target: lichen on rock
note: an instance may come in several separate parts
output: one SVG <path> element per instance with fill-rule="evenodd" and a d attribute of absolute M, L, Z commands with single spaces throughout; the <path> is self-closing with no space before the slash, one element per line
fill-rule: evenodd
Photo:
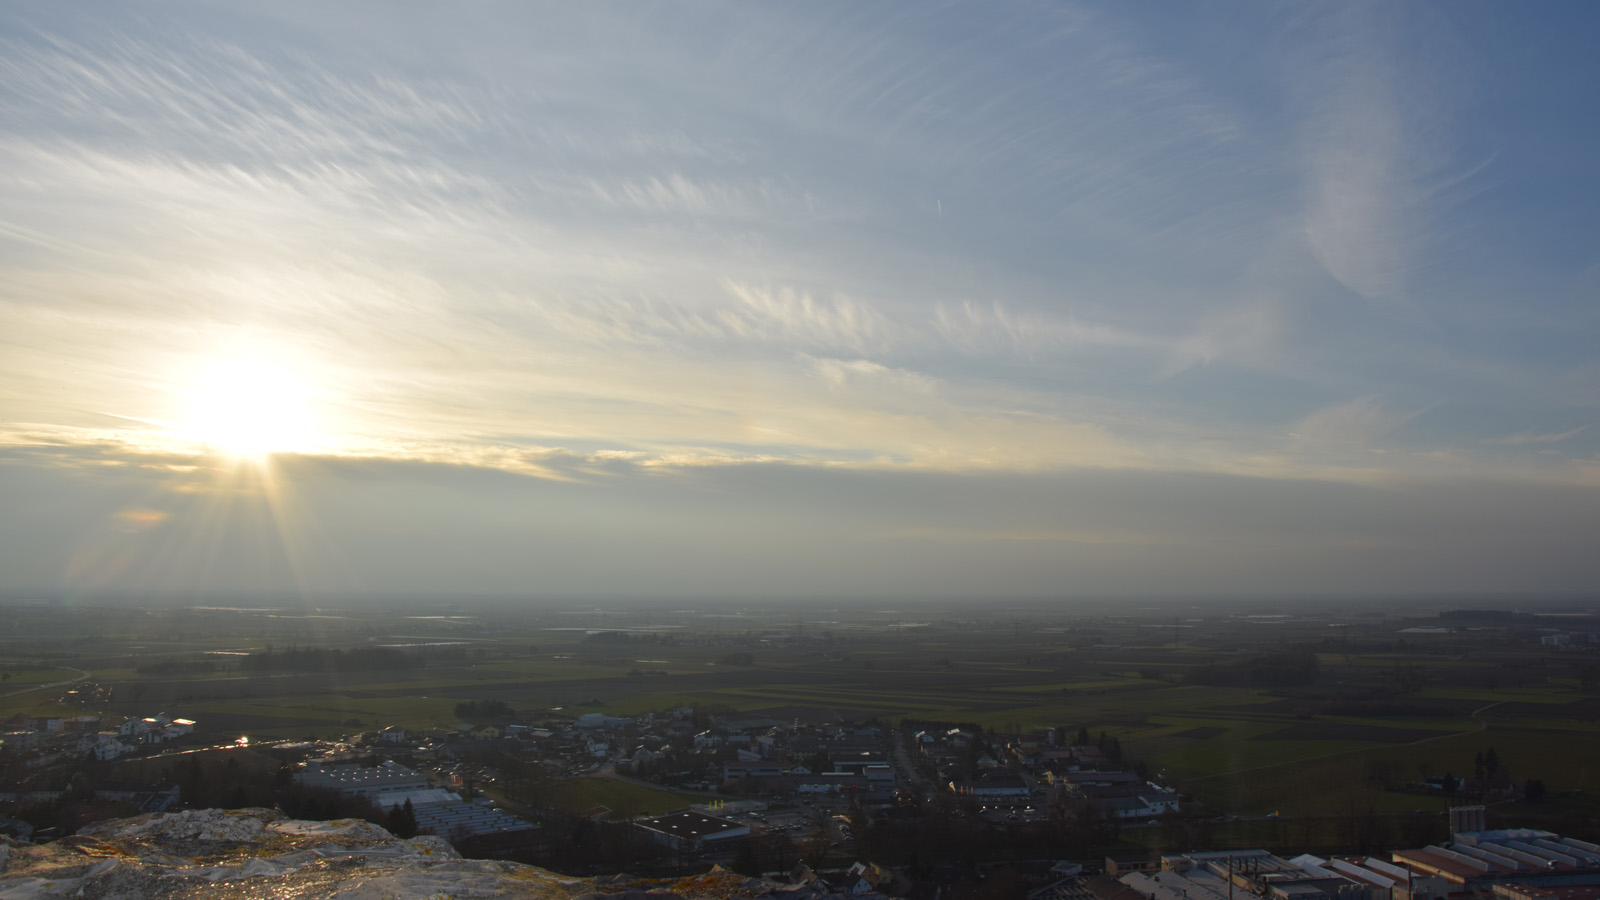
<path fill-rule="evenodd" d="M 698 877 L 665 881 L 627 877 L 576 879 L 519 863 L 463 859 L 446 841 L 433 835 L 401 840 L 376 825 L 355 820 L 316 822 L 291 820 L 275 810 L 245 809 L 150 814 L 91 825 L 72 837 L 39 846 L 0 838 L 0 897 L 4 900 L 49 900 L 62 897 L 89 900 L 144 900 L 148 898 L 227 900 L 338 898 L 345 900 L 391 900 L 525 898 L 544 900 L 741 900 L 771 894 L 789 887 L 716 869 Z"/>

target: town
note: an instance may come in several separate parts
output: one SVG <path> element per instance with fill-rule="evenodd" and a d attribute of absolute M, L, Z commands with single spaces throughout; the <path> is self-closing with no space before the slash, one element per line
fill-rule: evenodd
<path fill-rule="evenodd" d="M 570 720 L 463 724 L 450 731 L 410 732 L 395 725 L 333 743 L 282 743 L 275 748 L 292 766 L 293 783 L 363 804 L 398 834 L 436 834 L 475 856 L 551 861 L 557 844 L 551 808 L 539 804 L 541 785 L 527 770 L 591 774 L 706 793 L 706 802 L 657 815 L 601 807 L 582 811 L 573 822 L 625 832 L 626 858 L 597 860 L 599 867 L 684 871 L 717 864 L 788 878 L 824 894 L 851 897 L 911 897 L 991 884 L 1032 900 L 1229 900 L 1235 891 L 1275 900 L 1440 900 L 1487 892 L 1505 900 L 1582 900 L 1600 896 L 1600 846 L 1538 829 L 1488 829 L 1483 805 L 1449 809 L 1449 840 L 1375 855 L 1284 855 L 1259 849 L 1109 855 L 1092 859 L 1015 859 L 962 866 L 956 859 L 921 865 L 883 866 L 869 852 L 887 830 L 941 816 L 965 817 L 999 829 L 1075 816 L 1110 826 L 1159 825 L 1182 814 L 1180 794 L 1123 768 L 1115 741 L 1052 729 L 1000 739 L 977 728 L 886 727 L 875 723 L 805 725 L 759 717 L 730 719 L 683 707 L 635 718 L 588 712 Z M 193 733 L 194 721 L 158 715 L 128 720 L 105 732 L 96 716 L 8 720 L 7 746 L 38 767 L 75 753 L 103 761 L 177 742 Z M 179 788 L 111 783 L 95 785 L 93 796 L 130 812 L 161 813 L 181 805 Z M 59 792 L 8 793 L 0 802 L 58 802 Z M 26 822 L 7 819 L 0 826 L 19 838 L 34 837 Z M 511 710 L 486 703 L 482 711 L 503 719 Z"/>
<path fill-rule="evenodd" d="M 411 616 L 398 634 L 387 619 L 346 609 L 335 617 L 223 610 L 140 611 L 172 634 L 157 648 L 146 634 L 84 654 L 50 638 L 75 611 L 29 606 L 18 616 L 42 662 L 7 670 L 9 714 L 1 744 L 0 830 L 19 839 L 49 842 L 102 819 L 194 809 L 274 808 L 299 819 L 363 818 L 399 835 L 439 835 L 469 857 L 522 861 L 573 874 L 687 874 L 717 866 L 853 895 L 922 896 L 949 891 L 1105 900 L 1207 898 L 1230 892 L 1367 898 L 1397 889 L 1439 898 L 1468 891 L 1545 889 L 1590 878 L 1595 821 L 1582 788 L 1582 764 L 1596 667 L 1589 619 L 1456 610 L 1432 612 L 1214 610 L 1204 615 L 1083 613 L 1022 623 L 1024 614 L 909 622 L 893 613 L 795 622 L 782 610 L 745 612 L 739 631 L 646 609 L 574 629 L 559 612 L 530 619 L 491 609 Z M 337 622 L 319 641 L 294 622 Z M 1571 738 L 1561 745 L 1542 739 L 1554 728 Z M 122 610 L 95 613 L 114 627 Z"/>

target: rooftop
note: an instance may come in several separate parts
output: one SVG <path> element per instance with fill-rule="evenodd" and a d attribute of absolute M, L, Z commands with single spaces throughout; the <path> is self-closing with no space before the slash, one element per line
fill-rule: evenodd
<path fill-rule="evenodd" d="M 637 824 L 642 827 L 676 837 L 692 840 L 711 838 L 723 833 L 748 827 L 734 821 L 712 816 L 690 810 L 686 810 L 657 817 L 638 820 Z"/>

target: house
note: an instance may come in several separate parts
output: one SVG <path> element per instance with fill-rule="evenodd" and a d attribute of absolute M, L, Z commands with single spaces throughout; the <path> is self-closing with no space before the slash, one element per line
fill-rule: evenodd
<path fill-rule="evenodd" d="M 868 768 L 873 766 L 886 765 L 888 761 L 884 753 L 877 750 L 862 750 L 850 749 L 829 751 L 828 756 L 834 767 L 834 771 L 861 774 Z"/>
<path fill-rule="evenodd" d="M 1096 802 L 1109 817 L 1126 820 L 1155 818 L 1169 811 L 1177 811 L 1179 807 L 1179 797 L 1175 792 L 1163 790 L 1144 792 L 1138 795 L 1104 798 Z"/>
<path fill-rule="evenodd" d="M 1096 768 L 1104 761 L 1104 754 L 1098 747 L 1090 746 L 1074 746 L 1070 748 L 1073 757 L 1076 762 L 1073 768 Z"/>
<path fill-rule="evenodd" d="M 876 787 L 867 777 L 850 773 L 819 773 L 805 776 L 796 780 L 795 793 L 802 795 L 830 794 L 854 791 L 867 791 Z"/>
<path fill-rule="evenodd" d="M 397 726 L 388 726 L 378 733 L 378 740 L 383 743 L 392 744 L 401 744 L 405 743 L 407 735 L 406 730 Z"/>
<path fill-rule="evenodd" d="M 1018 749 L 1028 752 L 1036 751 L 1050 742 L 1048 735 L 1038 732 L 1033 732 L 1018 736 L 1012 743 Z"/>
<path fill-rule="evenodd" d="M 1139 785 L 1141 780 L 1135 773 L 1120 771 L 1078 770 L 1067 773 L 1063 780 L 1074 789 L 1079 790 L 1090 787 L 1105 787 Z"/>
<path fill-rule="evenodd" d="M 867 891 L 882 891 L 890 887 L 895 882 L 895 876 L 891 871 L 875 863 L 857 861 L 847 871 L 847 876 L 854 876 L 865 882 L 866 888 L 857 887 L 854 893 L 863 893 Z"/>
<path fill-rule="evenodd" d="M 935 740 L 922 743 L 919 748 L 920 752 L 937 768 L 942 768 L 956 762 L 959 757 L 959 749 L 946 741 Z"/>
<path fill-rule="evenodd" d="M 869 781 L 877 785 L 892 785 L 896 779 L 895 771 L 892 766 L 884 764 L 864 766 L 862 773 Z"/>
<path fill-rule="evenodd" d="M 741 759 L 725 763 L 723 769 L 723 781 L 733 781 L 748 777 L 758 778 L 765 777 L 777 778 L 783 776 L 787 770 L 787 766 L 779 762 L 759 759 L 753 760 Z"/>
<path fill-rule="evenodd" d="M 975 778 L 969 780 L 949 783 L 950 790 L 958 795 L 970 796 L 976 799 L 993 801 L 1008 800 L 1027 800 L 1031 795 L 1031 791 L 1025 780 L 1020 775 L 999 771 L 985 771 Z"/>
<path fill-rule="evenodd" d="M 853 872 L 848 872 L 843 878 L 838 881 L 839 892 L 848 897 L 858 897 L 865 896 L 875 893 L 875 886 L 863 875 Z"/>

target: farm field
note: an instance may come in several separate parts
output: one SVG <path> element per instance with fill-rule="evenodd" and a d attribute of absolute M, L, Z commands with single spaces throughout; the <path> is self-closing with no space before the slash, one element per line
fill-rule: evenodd
<path fill-rule="evenodd" d="M 644 606 L 620 609 L 416 604 L 397 616 L 378 606 L 303 613 L 277 608 L 26 608 L 15 616 L 20 628 L 2 647 L 16 687 L 91 674 L 77 695 L 40 690 L 0 697 L 0 716 L 97 713 L 114 721 L 161 711 L 197 719 L 203 739 L 331 739 L 395 724 L 411 730 L 458 726 L 457 704 L 499 700 L 525 716 L 642 715 L 685 706 L 780 721 L 903 720 L 970 723 L 1003 735 L 1057 728 L 1113 737 L 1148 774 L 1181 789 L 1205 810 L 1236 815 L 1350 816 L 1357 810 L 1395 816 L 1442 811 L 1453 798 L 1414 787 L 1426 776 L 1471 774 L 1475 756 L 1493 747 L 1514 780 L 1538 779 L 1551 794 L 1592 791 L 1600 772 L 1600 703 L 1590 653 L 1550 650 L 1538 638 L 1554 629 L 1532 615 L 1438 633 L 1406 630 L 1442 615 L 1432 608 L 1341 611 L 1220 604 L 1159 606 L 1130 611 L 1115 604 L 855 610 Z M 397 663 L 371 668 L 251 671 L 246 661 L 263 655 L 382 648 Z M 577 793 L 621 790 L 612 782 L 562 788 Z M 1573 632 L 1589 627 L 1568 615 L 1558 625 Z"/>
<path fill-rule="evenodd" d="M 59 666 L 39 666 L 26 662 L 13 664 L 0 664 L 0 673 L 4 676 L 0 683 L 0 694 L 43 684 L 70 681 L 81 674 L 78 670 Z"/>

